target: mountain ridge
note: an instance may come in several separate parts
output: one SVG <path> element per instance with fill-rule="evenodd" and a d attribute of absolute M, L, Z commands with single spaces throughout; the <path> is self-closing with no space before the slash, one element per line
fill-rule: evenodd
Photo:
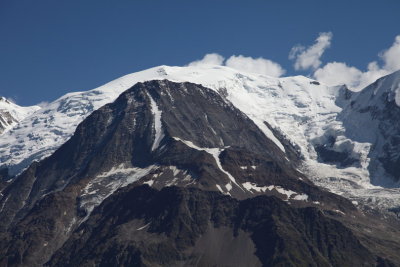
<path fill-rule="evenodd" d="M 349 128 L 345 118 L 349 112 L 356 114 L 350 107 L 354 97 L 360 94 L 341 87 L 328 87 L 302 76 L 298 77 L 274 78 L 261 75 L 241 73 L 228 67 L 216 66 L 190 67 L 175 67 L 161 66 L 122 77 L 96 89 L 85 92 L 70 93 L 45 107 L 31 120 L 23 121 L 8 133 L 5 133 L 0 141 L 0 167 L 3 173 L 8 173 L 9 178 L 19 173 L 32 162 L 48 156 L 72 136 L 73 131 L 80 121 L 104 104 L 111 102 L 121 93 L 137 82 L 155 79 L 167 79 L 180 82 L 190 81 L 208 86 L 249 116 L 264 133 L 270 139 L 283 151 L 289 146 L 293 148 L 289 154 L 304 157 L 300 170 L 308 175 L 318 185 L 326 188 L 337 194 L 341 194 L 351 199 L 356 203 L 362 203 L 371 198 L 375 199 L 373 205 L 385 209 L 395 206 L 400 197 L 400 192 L 397 188 L 385 189 L 378 185 L 392 184 L 390 170 L 395 171 L 396 161 L 381 160 L 371 161 L 369 154 L 376 157 L 371 147 L 372 139 L 369 143 L 357 142 L 358 138 L 348 137 Z M 387 166 L 388 171 L 380 171 L 376 175 L 372 169 L 377 164 L 370 164 L 376 162 L 380 167 Z M 398 77 L 398 72 L 380 79 L 385 81 L 389 77 Z M 332 161 L 329 157 L 342 158 L 342 162 Z M 393 158 L 394 153 L 388 153 L 386 158 Z M 374 176 L 387 178 L 378 181 Z M 386 90 L 385 86 L 381 87 L 382 92 Z M 359 133 L 367 132 L 360 128 Z"/>

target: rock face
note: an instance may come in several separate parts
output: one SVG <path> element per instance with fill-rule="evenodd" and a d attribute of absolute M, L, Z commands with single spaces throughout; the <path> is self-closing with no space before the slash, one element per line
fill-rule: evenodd
<path fill-rule="evenodd" d="M 55 254 L 49 262 L 47 266 L 233 266 L 374 266 L 378 259 L 364 247 L 351 232 L 340 223 L 325 216 L 315 208 L 296 209 L 274 197 L 261 196 L 247 200 L 239 201 L 218 193 L 175 187 L 168 187 L 158 191 L 146 186 L 128 187 L 112 196 L 93 212 L 91 217 L 76 230 L 65 244 Z"/>
<path fill-rule="evenodd" d="M 267 137 L 253 121 L 217 92 L 194 83 L 177 83 L 166 80 L 139 83 L 119 96 L 116 101 L 95 111 L 80 124 L 72 137 L 49 157 L 32 165 L 3 188 L 0 203 L 0 262 L 5 266 L 41 266 L 47 262 L 50 266 L 75 265 L 91 266 L 172 265 L 232 265 L 242 261 L 250 265 L 365 266 L 390 263 L 384 258 L 397 262 L 394 251 L 400 248 L 400 241 L 395 238 L 375 236 L 361 227 L 351 228 L 357 221 L 369 221 L 348 200 L 318 188 L 296 169 L 301 160 L 295 146 L 281 138 L 283 149 L 275 142 Z M 231 256 L 231 251 L 243 251 L 244 257 Z M 380 222 L 381 230 L 390 226 L 385 222 Z M 221 251 L 208 247 L 210 242 Z M 391 244 L 381 248 L 375 244 Z"/>

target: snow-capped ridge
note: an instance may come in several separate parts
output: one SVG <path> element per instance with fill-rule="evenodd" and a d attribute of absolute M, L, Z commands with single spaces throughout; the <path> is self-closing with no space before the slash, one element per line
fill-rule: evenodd
<path fill-rule="evenodd" d="M 400 108 L 400 70 L 385 76 L 378 79 L 373 83 L 365 88 L 361 91 L 354 97 L 361 98 L 365 95 L 365 99 L 363 99 L 365 106 L 371 98 L 375 98 L 382 97 L 383 94 L 387 94 L 386 100 L 390 102 L 394 101 Z M 368 95 L 370 99 L 366 99 L 366 95 Z"/>
<path fill-rule="evenodd" d="M 0 134 L 2 134 L 7 131 L 14 127 L 16 125 L 22 120 L 29 116 L 41 108 L 38 106 L 30 106 L 26 107 L 20 106 L 7 99 L 4 97 L 0 97 Z"/>

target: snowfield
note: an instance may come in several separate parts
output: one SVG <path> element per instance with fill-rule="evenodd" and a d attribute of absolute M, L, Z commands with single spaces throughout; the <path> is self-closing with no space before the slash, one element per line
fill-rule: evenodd
<path fill-rule="evenodd" d="M 400 190 L 396 188 L 385 188 L 371 184 L 370 162 L 371 148 L 376 137 L 374 132 L 360 131 L 362 125 L 368 122 L 371 118 L 343 118 L 339 116 L 343 111 L 346 101 L 343 96 L 344 86 L 329 87 L 302 76 L 275 78 L 257 74 L 246 73 L 222 66 L 205 65 L 201 66 L 177 67 L 162 66 L 127 75 L 90 91 L 70 93 L 36 111 L 27 118 L 23 118 L 11 129 L 1 135 L 0 142 L 0 168 L 8 167 L 11 175 L 18 174 L 33 162 L 47 157 L 72 136 L 78 124 L 95 110 L 108 103 L 112 102 L 123 92 L 138 82 L 167 79 L 176 82 L 193 82 L 215 90 L 245 114 L 283 151 L 286 150 L 279 137 L 272 132 L 279 132 L 304 156 L 303 165 L 298 168 L 307 175 L 318 185 L 326 188 L 333 192 L 349 198 L 359 204 L 365 203 L 382 208 L 392 207 L 400 204 Z M 358 162 L 340 168 L 335 164 L 323 163 L 314 147 L 328 143 L 330 137 L 335 139 L 331 149 L 336 152 L 345 154 Z M 163 136 L 161 129 L 161 112 L 151 100 L 156 140 L 151 148 L 156 150 Z M 400 104 L 400 71 L 382 82 L 391 84 L 391 97 Z M 375 122 L 369 122 L 371 129 L 376 129 Z M 271 131 L 264 122 L 268 123 L 275 131 Z M 359 135 L 371 135 L 360 139 Z"/>

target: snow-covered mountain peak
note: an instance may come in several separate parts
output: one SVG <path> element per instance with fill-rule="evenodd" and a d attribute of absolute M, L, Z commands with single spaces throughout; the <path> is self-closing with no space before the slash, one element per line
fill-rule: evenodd
<path fill-rule="evenodd" d="M 318 84 L 314 81 L 303 76 L 287 78 L 277 78 L 256 74 L 244 73 L 228 67 L 220 66 L 173 67 L 161 66 L 124 76 L 92 90 L 84 92 L 73 92 L 63 96 L 39 110 L 28 120 L 23 120 L 0 140 L 0 167 L 9 166 L 10 174 L 14 175 L 27 166 L 34 160 L 38 160 L 50 154 L 70 137 L 79 123 L 93 111 L 104 105 L 113 101 L 124 91 L 139 82 L 166 79 L 177 82 L 191 82 L 201 84 L 225 95 L 225 97 L 246 114 L 284 151 L 283 146 L 268 127 L 264 124 L 264 120 L 274 128 L 279 129 L 282 123 L 281 119 L 288 115 L 304 121 L 310 118 L 310 113 L 314 114 L 321 113 L 326 114 L 339 109 L 332 104 L 333 96 L 330 87 Z M 305 139 L 299 137 L 302 143 L 306 143 Z M 286 126 L 291 128 L 290 121 Z M 298 132 L 293 130 L 287 133 Z"/>
<path fill-rule="evenodd" d="M 354 96 L 357 100 L 358 104 L 361 104 L 365 106 L 370 105 L 376 105 L 380 98 L 385 98 L 380 100 L 391 102 L 395 101 L 398 107 L 400 104 L 400 70 L 393 73 L 383 77 L 377 80 L 373 83 Z"/>
<path fill-rule="evenodd" d="M 40 107 L 38 106 L 23 107 L 16 104 L 9 100 L 4 97 L 0 97 L 0 134 L 2 134 L 10 129 L 14 126 L 20 121 L 32 114 L 36 111 L 40 109 Z"/>
<path fill-rule="evenodd" d="M 264 133 L 272 141 L 284 152 L 289 144 L 303 159 L 302 171 L 312 178 L 318 185 L 328 188 L 334 192 L 354 199 L 376 197 L 376 203 L 386 202 L 388 194 L 392 198 L 391 203 L 400 199 L 400 192 L 393 191 L 388 192 L 371 184 L 371 149 L 374 137 L 362 138 L 354 134 L 372 132 L 365 129 L 362 118 L 358 115 L 351 120 L 352 107 L 360 106 L 362 102 L 370 104 L 371 95 L 363 92 L 355 93 L 342 86 L 327 86 L 304 76 L 277 78 L 258 74 L 241 72 L 225 66 L 204 65 L 181 67 L 161 66 L 126 75 L 90 91 L 69 93 L 42 108 L 27 119 L 23 120 L 8 132 L 4 133 L 0 141 L 0 168 L 8 167 L 10 175 L 18 174 L 33 161 L 42 159 L 52 153 L 67 140 L 71 137 L 79 123 L 95 110 L 108 103 L 112 102 L 123 92 L 139 82 L 154 80 L 169 80 L 175 82 L 190 82 L 203 85 L 215 91 L 249 117 Z M 392 87 L 399 81 L 400 71 L 379 80 L 375 84 L 377 94 L 390 86 L 390 92 L 395 92 L 394 99 L 399 95 L 397 87 Z M 340 156 L 342 162 L 331 162 L 331 155 Z M 372 91 L 367 87 L 365 92 Z M 366 122 L 370 119 L 365 117 Z"/>
<path fill-rule="evenodd" d="M 353 93 L 347 105 L 339 115 L 338 120 L 342 121 L 346 136 L 354 142 L 368 144 L 363 150 L 366 157 L 370 162 L 365 166 L 369 173 L 369 180 L 374 184 L 389 187 L 398 187 L 400 183 L 399 167 L 400 161 L 399 146 L 398 141 L 400 130 L 400 122 L 399 124 L 400 110 L 399 102 L 400 94 L 400 70 L 379 79 L 359 92 Z"/>

